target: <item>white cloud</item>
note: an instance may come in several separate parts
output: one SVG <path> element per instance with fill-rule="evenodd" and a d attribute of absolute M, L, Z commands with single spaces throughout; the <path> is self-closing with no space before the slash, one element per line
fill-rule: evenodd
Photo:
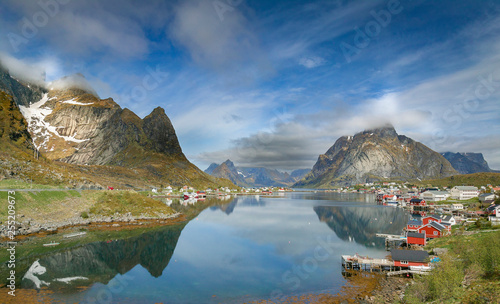
<path fill-rule="evenodd" d="M 0 53 L 0 61 L 2 65 L 8 69 L 10 74 L 14 77 L 18 79 L 26 81 L 35 83 L 39 85 L 44 85 L 46 78 L 46 72 L 48 72 L 49 76 L 59 73 L 60 70 L 58 62 L 56 60 L 49 58 L 45 58 L 39 61 L 31 60 L 20 60 L 9 55 L 4 53 Z"/>
<path fill-rule="evenodd" d="M 169 30 L 169 34 L 180 44 L 187 49 L 193 60 L 198 64 L 202 66 L 218 70 L 224 70 L 230 68 L 239 68 L 249 60 L 251 60 L 253 65 L 258 67 L 262 54 L 258 47 L 259 43 L 256 36 L 250 31 L 251 25 L 242 13 L 243 4 L 231 10 L 225 11 L 223 20 L 220 19 L 215 8 L 212 1 L 191 0 L 189 1 L 182 1 L 175 9 L 175 14 L 173 21 Z"/>
<path fill-rule="evenodd" d="M 299 60 L 299 64 L 305 67 L 310 69 L 313 68 L 323 65 L 325 62 L 324 58 L 312 56 L 314 57 L 304 57 Z"/>

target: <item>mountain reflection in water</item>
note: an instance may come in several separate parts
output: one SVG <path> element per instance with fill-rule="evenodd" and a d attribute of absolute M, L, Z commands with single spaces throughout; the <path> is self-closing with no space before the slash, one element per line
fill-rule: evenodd
<path fill-rule="evenodd" d="M 85 278 L 78 280 L 78 285 L 88 285 L 98 282 L 106 284 L 118 274 L 125 274 L 137 265 L 141 265 L 154 277 L 160 277 L 167 266 L 172 256 L 184 225 L 167 226 L 153 232 L 148 232 L 136 237 L 127 239 L 113 240 L 92 243 L 76 248 L 42 257 L 35 262 L 45 268 L 44 272 L 35 275 L 39 280 L 50 284 L 40 284 L 51 287 L 69 287 L 74 285 L 65 283 L 61 279 L 78 277 Z M 33 280 L 25 278 L 21 284 L 21 288 L 30 288 L 37 287 Z"/>
<path fill-rule="evenodd" d="M 384 238 L 375 237 L 377 233 L 396 234 L 402 234 L 402 227 L 404 227 L 408 218 L 402 209 L 396 208 L 377 206 L 364 207 L 328 206 L 315 206 L 314 210 L 318 216 L 319 220 L 327 224 L 329 228 L 333 230 L 339 238 L 345 241 L 354 241 L 367 247 L 374 247 L 383 249 L 385 245 Z"/>

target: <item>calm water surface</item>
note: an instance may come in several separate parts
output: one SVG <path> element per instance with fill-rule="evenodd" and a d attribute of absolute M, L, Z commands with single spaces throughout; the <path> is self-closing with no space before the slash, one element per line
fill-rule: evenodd
<path fill-rule="evenodd" d="M 400 234 L 409 216 L 401 209 L 375 205 L 374 195 L 294 192 L 279 198 L 271 198 L 251 196 L 234 198 L 216 207 L 209 207 L 188 223 L 165 227 L 138 237 L 110 242 L 97 242 L 78 248 L 41 257 L 38 262 L 45 270 L 42 274 L 34 275 L 41 281 L 52 282 L 49 288 L 55 291 L 54 298 L 64 303 L 240 303 L 247 301 L 306 293 L 337 293 L 346 282 L 341 273 L 341 255 L 357 253 L 374 257 L 383 257 L 388 254 L 384 249 L 384 240 L 375 237 L 375 233 L 389 233 Z M 33 282 L 25 279 L 22 287 L 29 288 L 34 286 Z M 55 280 L 67 278 L 84 277 L 67 282 Z M 82 291 L 74 287 L 83 285 L 89 287 Z"/>

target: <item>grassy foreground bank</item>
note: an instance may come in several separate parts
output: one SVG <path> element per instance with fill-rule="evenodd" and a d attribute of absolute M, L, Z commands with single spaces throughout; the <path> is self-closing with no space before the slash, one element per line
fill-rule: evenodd
<path fill-rule="evenodd" d="M 77 217 L 87 218 L 91 216 L 105 216 L 124 215 L 129 213 L 133 216 L 148 216 L 152 217 L 162 214 L 166 215 L 175 213 L 175 211 L 162 202 L 148 197 L 134 191 L 122 191 L 88 190 L 79 191 L 73 190 L 42 190 L 44 191 L 28 192 L 15 191 L 16 193 L 10 197 L 14 197 L 16 214 L 18 221 L 28 220 L 38 223 L 47 223 L 63 221 L 70 218 Z M 8 191 L 0 191 L 0 217 L 2 222 L 7 221 L 8 203 Z"/>
<path fill-rule="evenodd" d="M 448 252 L 441 257 L 442 261 L 438 263 L 428 276 L 417 276 L 413 282 L 406 290 L 403 303 L 498 303 L 500 296 L 500 230 L 477 230 L 468 232 L 462 229 L 456 231 L 454 235 L 431 241 L 425 249 L 433 251 L 437 248 L 447 248 Z"/>

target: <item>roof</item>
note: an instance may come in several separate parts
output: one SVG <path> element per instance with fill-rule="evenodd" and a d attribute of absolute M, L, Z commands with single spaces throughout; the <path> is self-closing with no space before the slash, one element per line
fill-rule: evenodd
<path fill-rule="evenodd" d="M 407 237 L 421 238 L 425 238 L 425 233 L 409 232 L 408 231 Z"/>
<path fill-rule="evenodd" d="M 473 186 L 455 186 L 454 188 L 458 190 L 469 191 L 477 191 L 478 189 L 477 187 Z"/>
<path fill-rule="evenodd" d="M 437 222 L 431 221 L 433 222 L 428 223 L 430 224 L 427 224 L 435 228 L 440 231 L 443 230 L 447 229 L 446 228 L 445 226 Z"/>
<path fill-rule="evenodd" d="M 431 190 L 423 192 L 425 193 L 429 193 L 435 195 L 444 195 L 449 194 L 447 195 L 451 194 L 447 191 L 440 191 L 434 190 Z"/>
<path fill-rule="evenodd" d="M 423 200 L 421 199 L 413 198 L 409 201 L 412 202 L 420 202 Z"/>
<path fill-rule="evenodd" d="M 442 219 L 438 216 L 436 215 L 429 215 L 427 216 L 426 216 L 422 219 L 428 218 L 432 218 L 438 220 Z"/>
<path fill-rule="evenodd" d="M 394 261 L 403 261 L 420 262 L 424 262 L 428 261 L 429 257 L 429 255 L 427 251 L 419 250 L 404 250 L 392 249 L 391 252 L 391 256 Z"/>
<path fill-rule="evenodd" d="M 484 197 L 495 196 L 495 193 L 483 193 L 479 195 L 480 198 Z"/>
<path fill-rule="evenodd" d="M 421 220 L 413 219 L 413 218 L 408 221 L 408 225 L 422 225 L 422 221 Z"/>
<path fill-rule="evenodd" d="M 500 205 L 492 205 L 488 207 L 487 210 L 488 212 L 492 212 L 497 208 L 500 206 Z"/>
<path fill-rule="evenodd" d="M 453 225 L 449 222 L 442 222 L 440 223 L 444 226 L 451 226 Z"/>
<path fill-rule="evenodd" d="M 454 218 L 450 215 L 444 215 L 446 216 L 442 216 L 442 220 L 446 222 L 449 222 Z"/>

